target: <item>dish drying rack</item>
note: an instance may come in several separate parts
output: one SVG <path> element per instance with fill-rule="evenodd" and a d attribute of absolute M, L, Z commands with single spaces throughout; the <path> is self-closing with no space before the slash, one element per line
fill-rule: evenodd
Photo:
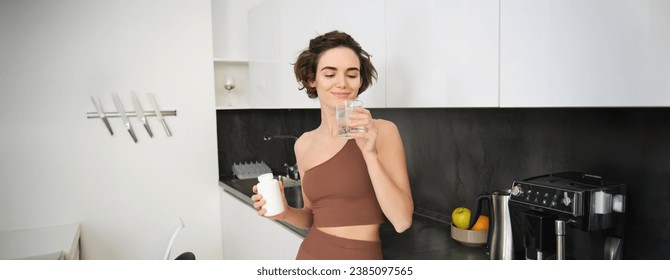
<path fill-rule="evenodd" d="M 261 175 L 268 173 L 272 173 L 272 171 L 268 165 L 262 161 L 257 162 L 234 163 L 232 167 L 233 174 L 239 179 L 243 179 L 256 178 Z"/>

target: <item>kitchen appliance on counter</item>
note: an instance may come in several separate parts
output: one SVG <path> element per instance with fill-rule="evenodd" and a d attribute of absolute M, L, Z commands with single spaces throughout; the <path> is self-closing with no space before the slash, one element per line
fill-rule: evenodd
<path fill-rule="evenodd" d="M 495 191 L 491 193 L 484 193 L 479 195 L 476 202 L 475 209 L 471 217 L 469 228 L 473 226 L 481 214 L 482 206 L 485 201 L 488 201 L 487 205 L 489 212 L 489 227 L 487 241 L 487 252 L 491 260 L 508 260 L 513 258 L 513 244 L 509 209 L 510 189 Z"/>
<path fill-rule="evenodd" d="M 621 259 L 623 247 L 626 185 L 604 181 L 601 177 L 578 172 L 565 172 L 539 176 L 513 182 L 509 204 L 510 215 L 512 222 L 512 230 L 515 259 Z"/>

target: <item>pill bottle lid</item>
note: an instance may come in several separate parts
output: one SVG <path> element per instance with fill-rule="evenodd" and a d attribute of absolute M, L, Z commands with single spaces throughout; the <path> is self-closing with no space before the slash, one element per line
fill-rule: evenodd
<path fill-rule="evenodd" d="M 271 180 L 274 178 L 273 173 L 266 173 L 259 176 L 258 177 L 258 181 L 261 182 Z"/>

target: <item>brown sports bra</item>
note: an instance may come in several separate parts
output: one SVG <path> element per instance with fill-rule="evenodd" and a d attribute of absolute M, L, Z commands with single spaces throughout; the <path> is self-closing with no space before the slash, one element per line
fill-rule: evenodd
<path fill-rule="evenodd" d="M 367 168 L 361 152 L 354 139 L 350 139 L 338 153 L 326 161 L 306 171 L 302 180 L 302 190 L 311 203 L 311 209 L 314 215 L 313 226 L 320 227 L 347 226 L 373 224 L 380 224 L 384 222 L 384 216 L 377 200 Z"/>

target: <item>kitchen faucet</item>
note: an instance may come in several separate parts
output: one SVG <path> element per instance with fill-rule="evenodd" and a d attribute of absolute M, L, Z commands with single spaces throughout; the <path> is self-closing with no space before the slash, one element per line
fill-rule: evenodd
<path fill-rule="evenodd" d="M 298 138 L 298 137 L 291 135 L 274 135 L 272 136 L 263 136 L 263 138 L 266 142 L 267 141 L 274 139 L 292 139 L 297 140 Z"/>
<path fill-rule="evenodd" d="M 300 177 L 297 165 L 297 163 L 294 165 L 290 165 L 287 163 L 285 163 L 284 166 L 286 169 L 287 176 L 291 179 L 297 180 L 301 179 L 298 177 Z"/>
<path fill-rule="evenodd" d="M 295 163 L 297 164 L 291 165 L 285 162 L 284 166 L 286 169 L 286 173 L 287 177 L 291 179 L 297 180 L 301 179 L 298 177 L 300 177 L 298 169 L 297 162 Z M 269 141 L 273 139 L 293 139 L 294 141 L 298 139 L 298 137 L 291 135 L 274 135 L 272 136 L 263 136 L 263 140 L 265 141 Z"/>

